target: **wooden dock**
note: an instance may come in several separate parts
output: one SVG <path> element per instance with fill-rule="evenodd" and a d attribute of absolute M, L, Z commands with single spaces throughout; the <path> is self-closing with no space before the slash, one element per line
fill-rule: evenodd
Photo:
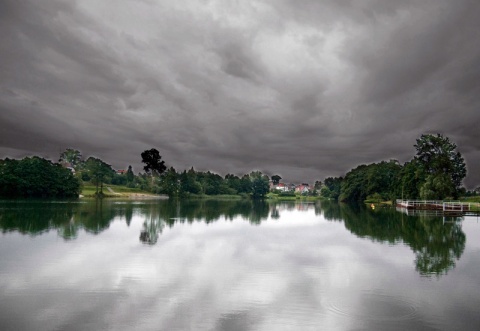
<path fill-rule="evenodd" d="M 408 210 L 431 210 L 440 211 L 444 213 L 461 213 L 470 211 L 471 209 L 470 203 L 462 203 L 458 201 L 447 202 L 435 200 L 406 200 L 396 199 L 396 206 L 400 208 L 404 208 Z"/>

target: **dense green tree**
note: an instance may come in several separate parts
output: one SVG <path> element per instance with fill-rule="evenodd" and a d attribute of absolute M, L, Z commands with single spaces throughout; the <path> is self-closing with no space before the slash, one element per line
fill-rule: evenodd
<path fill-rule="evenodd" d="M 282 178 L 281 176 L 277 175 L 273 175 L 271 178 L 272 181 L 274 185 L 278 185 L 279 183 Z"/>
<path fill-rule="evenodd" d="M 244 174 L 240 180 L 239 193 L 245 193 L 247 194 L 252 192 L 252 182 L 248 174 Z"/>
<path fill-rule="evenodd" d="M 204 176 L 203 184 L 204 186 L 204 193 L 208 195 L 216 195 L 226 193 L 222 191 L 223 178 L 219 175 L 208 171 Z"/>
<path fill-rule="evenodd" d="M 129 165 L 126 174 L 127 183 L 132 183 L 134 179 L 134 175 L 133 170 L 131 165 Z"/>
<path fill-rule="evenodd" d="M 110 165 L 98 158 L 93 157 L 89 157 L 85 163 L 85 167 L 93 184 L 97 185 L 96 186 L 96 196 L 103 196 L 103 184 L 107 182 L 112 181 L 111 180 L 115 174 L 115 172 Z"/>
<path fill-rule="evenodd" d="M 137 176 L 134 177 L 134 185 L 132 186 L 140 188 L 142 190 L 146 190 L 151 189 L 148 178 L 147 174 L 143 173 L 138 173 Z"/>
<path fill-rule="evenodd" d="M 264 175 L 259 171 L 255 171 L 249 174 L 250 178 L 252 187 L 252 197 L 255 199 L 260 199 L 265 197 L 265 196 L 269 191 L 269 181 L 268 176 Z"/>
<path fill-rule="evenodd" d="M 161 193 L 166 194 L 170 197 L 178 197 L 180 193 L 180 179 L 178 174 L 175 169 L 176 168 L 171 167 L 164 171 L 161 177 L 160 184 L 160 189 L 158 193 Z"/>
<path fill-rule="evenodd" d="M 196 173 L 192 167 L 188 172 L 186 170 L 180 174 L 180 189 L 181 195 L 196 194 L 200 194 L 202 190 L 202 186 L 201 185 L 196 179 Z"/>
<path fill-rule="evenodd" d="M 48 160 L 36 156 L 32 157 L 27 157 L 21 160 L 16 160 L 10 159 L 0 160 L 0 196 L 5 197 L 78 197 L 80 190 L 80 183 L 70 170 L 65 168 L 58 164 L 55 164 Z"/>
<path fill-rule="evenodd" d="M 79 170 L 79 168 L 82 162 L 82 157 L 81 152 L 75 149 L 69 148 L 68 147 L 65 151 L 60 154 L 59 162 L 62 163 L 70 163 L 75 170 Z"/>
<path fill-rule="evenodd" d="M 397 179 L 396 196 L 397 198 L 408 199 L 418 199 L 420 196 L 420 190 L 421 186 L 425 181 L 426 175 L 424 170 L 419 164 L 418 160 L 414 159 L 412 161 L 406 162 L 400 171 Z"/>
<path fill-rule="evenodd" d="M 326 178 L 321 191 L 321 196 L 348 201 L 361 201 L 368 197 L 379 197 L 393 200 L 401 197 L 407 199 L 443 199 L 449 196 L 457 197 L 462 191 L 461 183 L 466 174 L 466 167 L 463 157 L 456 149 L 456 145 L 447 138 L 439 134 L 435 135 L 426 134 L 417 139 L 414 145 L 417 150 L 416 156 L 410 161 L 401 166 L 396 160 L 384 161 L 367 165 L 360 165 L 348 172 L 344 178 Z"/>
<path fill-rule="evenodd" d="M 397 180 L 402 169 L 402 167 L 397 160 L 391 160 L 387 162 L 383 161 L 379 163 L 375 163 L 368 167 L 367 176 L 367 181 L 366 185 L 367 197 L 371 195 L 379 195 L 384 200 L 392 200 L 396 199 L 395 192 L 398 186 Z"/>
<path fill-rule="evenodd" d="M 368 165 L 360 165 L 347 173 L 341 185 L 341 193 L 338 200 L 345 201 L 360 201 L 365 199 L 368 195 L 366 186 L 367 182 L 368 174 Z"/>
<path fill-rule="evenodd" d="M 126 185 L 127 183 L 127 176 L 124 174 L 113 173 L 111 180 L 111 184 L 116 185 Z"/>
<path fill-rule="evenodd" d="M 340 194 L 341 188 L 341 184 L 343 180 L 343 177 L 329 177 L 324 180 L 324 183 L 325 187 L 321 189 L 321 195 L 327 198 L 331 198 L 332 199 L 337 200 Z"/>
<path fill-rule="evenodd" d="M 162 160 L 158 150 L 154 148 L 141 152 L 142 163 L 145 163 L 144 170 L 152 176 L 152 187 L 154 182 L 154 176 L 158 176 L 162 174 L 167 168 L 164 161 Z"/>
<path fill-rule="evenodd" d="M 396 159 L 388 162 L 384 161 L 367 165 L 361 165 L 347 173 L 341 185 L 341 191 L 340 200 L 351 201 L 362 201 L 368 198 L 375 197 L 379 197 L 384 200 L 390 199 L 394 199 L 396 190 L 398 177 L 402 168 Z"/>
<path fill-rule="evenodd" d="M 416 140 L 416 144 L 414 146 L 417 150 L 415 158 L 427 174 L 427 178 L 422 192 L 430 192 L 426 195 L 436 196 L 440 198 L 444 198 L 448 195 L 458 196 L 462 181 L 466 175 L 466 166 L 463 158 L 460 152 L 456 151 L 457 146 L 450 139 L 439 134 L 425 134 Z"/>
<path fill-rule="evenodd" d="M 455 195 L 454 186 L 451 177 L 446 174 L 438 173 L 436 174 L 430 174 L 422 185 L 420 189 L 420 198 L 427 200 L 440 200 L 446 197 Z"/>
<path fill-rule="evenodd" d="M 236 194 L 240 192 L 241 190 L 241 180 L 238 176 L 231 174 L 227 174 L 225 177 L 225 182 L 229 189 L 233 191 L 234 193 L 232 194 Z"/>

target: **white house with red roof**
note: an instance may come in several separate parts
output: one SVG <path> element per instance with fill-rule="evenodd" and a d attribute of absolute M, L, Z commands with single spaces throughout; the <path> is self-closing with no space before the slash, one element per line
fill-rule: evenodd
<path fill-rule="evenodd" d="M 301 184 L 296 186 L 295 188 L 295 192 L 300 193 L 307 193 L 310 191 L 310 187 L 309 184 L 303 183 Z"/>

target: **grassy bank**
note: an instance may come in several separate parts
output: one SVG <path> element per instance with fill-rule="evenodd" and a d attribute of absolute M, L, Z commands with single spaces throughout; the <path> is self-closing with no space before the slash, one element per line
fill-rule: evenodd
<path fill-rule="evenodd" d="M 137 188 L 129 188 L 125 186 L 113 185 L 104 185 L 103 190 L 103 196 L 109 198 L 125 198 L 135 196 L 156 196 L 150 192 L 144 191 Z M 81 195 L 85 197 L 95 197 L 96 187 L 95 185 L 83 184 Z M 111 190 L 107 189 L 110 188 Z"/>
<path fill-rule="evenodd" d="M 239 200 L 248 198 L 248 195 L 230 195 L 226 194 L 216 195 L 196 194 L 190 194 L 184 198 L 190 199 L 211 200 Z"/>
<path fill-rule="evenodd" d="M 271 200 L 286 201 L 316 201 L 325 199 L 319 196 L 309 196 L 297 195 L 293 196 L 285 195 L 281 195 L 274 193 L 268 193 L 267 195 L 267 199 Z"/>
<path fill-rule="evenodd" d="M 480 212 L 480 196 L 477 196 L 473 197 L 464 197 L 460 199 L 461 202 L 470 205 L 470 211 Z"/>

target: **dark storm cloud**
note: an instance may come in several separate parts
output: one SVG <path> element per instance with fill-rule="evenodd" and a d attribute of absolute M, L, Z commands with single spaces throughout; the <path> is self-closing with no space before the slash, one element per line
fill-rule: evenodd
<path fill-rule="evenodd" d="M 192 166 L 198 169 L 242 174 L 258 168 L 270 174 L 279 173 L 287 181 L 309 181 L 340 175 L 359 164 L 395 158 L 403 162 L 413 157 L 415 139 L 425 132 L 439 132 L 448 136 L 458 145 L 468 164 L 469 174 L 465 183 L 470 187 L 480 184 L 480 173 L 475 169 L 480 159 L 480 141 L 478 133 L 480 94 L 480 5 L 475 1 L 314 1 L 184 1 L 180 3 L 144 1 L 118 3 L 113 1 L 25 1 L 1 1 L 0 10 L 2 37 L 0 44 L 0 156 L 18 157 L 34 153 L 56 159 L 60 151 L 68 147 L 80 149 L 85 156 L 97 155 L 119 169 L 131 164 L 139 171 L 141 150 L 157 147 L 168 164 L 180 170 Z"/>

